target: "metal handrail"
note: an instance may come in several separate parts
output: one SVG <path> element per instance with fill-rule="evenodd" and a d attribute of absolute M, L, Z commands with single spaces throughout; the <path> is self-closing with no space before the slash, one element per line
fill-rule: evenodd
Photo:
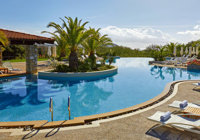
<path fill-rule="evenodd" d="M 49 110 L 51 113 L 51 119 L 53 122 L 53 98 L 51 96 L 49 106 Z"/>

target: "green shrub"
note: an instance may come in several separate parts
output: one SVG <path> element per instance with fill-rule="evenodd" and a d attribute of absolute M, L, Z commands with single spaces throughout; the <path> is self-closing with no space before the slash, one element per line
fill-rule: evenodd
<path fill-rule="evenodd" d="M 106 59 L 107 61 L 107 56 L 104 55 L 102 60 L 100 61 L 102 65 L 105 65 Z"/>
<path fill-rule="evenodd" d="M 111 55 L 116 56 L 116 52 L 112 52 L 114 53 Z"/>
<path fill-rule="evenodd" d="M 57 72 L 70 72 L 70 70 L 69 66 L 62 64 L 59 65 L 58 64 L 55 70 Z"/>
<path fill-rule="evenodd" d="M 64 57 L 57 57 L 56 60 L 61 61 L 63 61 Z"/>
<path fill-rule="evenodd" d="M 115 67 L 113 66 L 107 65 L 103 65 L 99 67 L 100 72 L 101 71 L 103 70 L 107 70 L 113 68 Z"/>
<path fill-rule="evenodd" d="M 159 56 L 159 55 L 158 51 L 154 51 L 153 53 L 153 57 L 155 61 L 157 61 Z"/>
<path fill-rule="evenodd" d="M 109 66 L 112 64 L 115 58 L 114 57 L 110 57 L 112 58 L 109 58 Z"/>

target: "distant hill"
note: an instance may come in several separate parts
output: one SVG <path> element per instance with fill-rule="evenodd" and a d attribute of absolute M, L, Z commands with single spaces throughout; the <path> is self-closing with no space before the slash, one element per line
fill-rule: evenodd
<path fill-rule="evenodd" d="M 107 47 L 114 47 L 112 45 L 108 45 Z M 117 44 L 113 43 L 114 46 L 119 46 Z"/>

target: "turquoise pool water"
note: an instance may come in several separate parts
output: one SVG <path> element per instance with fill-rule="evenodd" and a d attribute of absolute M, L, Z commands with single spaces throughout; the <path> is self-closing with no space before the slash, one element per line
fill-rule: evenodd
<path fill-rule="evenodd" d="M 89 80 L 90 79 L 71 81 L 62 78 L 58 79 L 53 78 L 45 79 L 41 79 L 36 76 L 27 75 L 25 76 L 11 78 L 5 79 L 7 78 L 0 79 L 0 121 L 18 121 L 41 120 L 47 120 L 51 121 L 51 115 L 49 111 L 49 101 L 50 97 L 53 97 L 54 117 L 54 121 L 61 120 L 68 120 L 68 96 L 71 96 L 71 118 L 103 113 L 121 109 L 135 105 L 146 101 L 156 96 L 162 92 L 166 84 L 172 81 L 178 80 L 195 79 L 199 79 L 200 75 L 200 71 L 187 71 L 183 69 L 155 67 L 151 65 L 148 65 L 148 61 L 152 58 L 120 58 L 115 61 L 114 65 L 118 66 L 118 73 L 113 76 Z"/>

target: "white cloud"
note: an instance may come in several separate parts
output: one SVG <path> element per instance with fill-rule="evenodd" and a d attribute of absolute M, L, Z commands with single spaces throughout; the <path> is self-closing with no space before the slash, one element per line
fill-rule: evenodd
<path fill-rule="evenodd" d="M 154 28 L 119 28 L 115 26 L 109 26 L 105 28 L 103 28 L 99 31 L 103 34 L 108 34 L 108 35 L 113 41 L 115 43 L 119 45 L 124 45 L 129 44 L 126 46 L 133 48 L 142 48 L 146 47 L 150 44 L 165 44 L 171 41 L 176 41 L 170 35 L 162 32 L 163 31 L 152 29 Z"/>
<path fill-rule="evenodd" d="M 200 25 L 196 25 L 194 28 L 194 29 L 198 29 Z"/>
<path fill-rule="evenodd" d="M 178 33 L 176 34 L 185 35 L 189 36 L 191 40 L 196 40 L 200 39 L 200 25 L 198 25 L 194 26 L 194 28 L 196 30 L 189 30 L 180 32 L 176 32 Z"/>

